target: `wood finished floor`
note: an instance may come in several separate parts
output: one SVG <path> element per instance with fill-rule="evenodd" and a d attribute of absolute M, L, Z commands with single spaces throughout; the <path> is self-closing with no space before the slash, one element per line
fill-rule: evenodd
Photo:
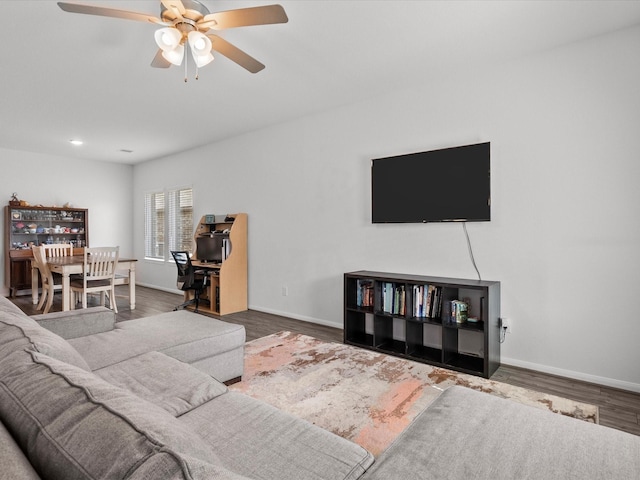
<path fill-rule="evenodd" d="M 502 365 L 491 379 L 592 404 L 599 405 L 600 424 L 635 434 L 640 436 L 640 394 L 576 380 L 510 366 Z M 245 325 L 248 341 L 284 330 L 310 335 L 324 341 L 342 342 L 343 336 L 342 330 L 297 320 L 291 318 L 254 311 L 247 311 L 224 316 L 223 321 Z M 136 291 L 136 309 L 132 311 L 128 306 L 127 286 L 117 286 L 118 322 L 150 316 L 159 313 L 170 311 L 181 301 L 181 296 L 153 289 L 137 286 Z M 29 315 L 38 314 L 31 302 L 31 295 L 13 298 L 14 303 Z M 60 293 L 56 293 L 51 311 L 61 311 Z M 96 305 L 96 300 L 91 300 L 90 304 Z"/>

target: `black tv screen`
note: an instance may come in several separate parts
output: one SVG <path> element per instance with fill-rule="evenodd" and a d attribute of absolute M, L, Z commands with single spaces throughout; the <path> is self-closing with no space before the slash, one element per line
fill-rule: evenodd
<path fill-rule="evenodd" d="M 416 223 L 462 221 L 490 221 L 490 142 L 389 157 L 373 159 L 371 165 L 372 193 L 372 223 Z"/>
<path fill-rule="evenodd" d="M 203 262 L 221 263 L 223 259 L 222 251 L 223 245 L 223 237 L 219 235 L 214 235 L 210 236 L 196 237 L 196 253 L 197 259 Z"/>

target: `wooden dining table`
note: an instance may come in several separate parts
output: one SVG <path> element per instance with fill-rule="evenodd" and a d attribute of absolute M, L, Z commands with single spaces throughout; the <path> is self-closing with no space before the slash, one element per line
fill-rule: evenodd
<path fill-rule="evenodd" d="M 62 310 L 67 311 L 71 309 L 70 275 L 83 273 L 84 267 L 84 255 L 75 255 L 73 256 L 51 257 L 46 260 L 52 272 L 61 274 L 62 278 Z M 115 285 L 129 284 L 129 301 L 131 310 L 135 310 L 135 271 L 137 259 L 125 258 L 119 258 L 116 270 L 116 274 Z M 33 263 L 32 270 L 32 285 L 38 285 L 38 270 Z M 34 304 L 38 304 L 38 288 L 32 288 L 32 299 Z M 124 273 L 125 269 L 127 272 L 126 276 Z"/>

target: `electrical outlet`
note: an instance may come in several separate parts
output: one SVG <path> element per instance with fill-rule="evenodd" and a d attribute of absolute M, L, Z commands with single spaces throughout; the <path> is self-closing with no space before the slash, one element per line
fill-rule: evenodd
<path fill-rule="evenodd" d="M 502 328 L 504 329 L 505 333 L 512 333 L 512 327 L 511 320 L 508 318 L 502 318 L 501 320 Z"/>
<path fill-rule="evenodd" d="M 283 286 L 282 289 L 282 296 L 288 296 L 288 288 L 287 286 Z"/>

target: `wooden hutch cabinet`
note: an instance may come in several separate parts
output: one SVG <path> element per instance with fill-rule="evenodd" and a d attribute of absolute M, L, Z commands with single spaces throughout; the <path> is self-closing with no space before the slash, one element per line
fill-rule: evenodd
<path fill-rule="evenodd" d="M 5 283 L 9 289 L 12 297 L 31 289 L 31 261 L 32 257 L 31 246 L 55 243 L 69 243 L 74 245 L 74 254 L 82 254 L 83 247 L 88 246 L 88 209 L 30 206 L 5 206 Z"/>

